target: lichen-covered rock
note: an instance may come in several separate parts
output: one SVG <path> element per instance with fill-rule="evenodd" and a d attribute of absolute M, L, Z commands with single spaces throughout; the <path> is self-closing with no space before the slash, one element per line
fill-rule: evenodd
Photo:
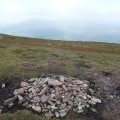
<path fill-rule="evenodd" d="M 79 85 L 83 84 L 85 82 L 78 80 L 76 80 L 76 83 Z"/>
<path fill-rule="evenodd" d="M 66 85 L 62 85 L 62 88 L 66 91 L 68 91 L 68 87 L 67 89 Z"/>

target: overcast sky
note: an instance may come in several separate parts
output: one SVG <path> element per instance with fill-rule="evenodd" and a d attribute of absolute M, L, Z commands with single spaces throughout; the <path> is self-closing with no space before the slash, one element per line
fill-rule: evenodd
<path fill-rule="evenodd" d="M 120 0 L 0 0 L 0 25 L 5 25 L 17 23 L 31 19 L 43 19 L 61 21 L 66 21 L 78 23 L 89 23 L 87 22 L 94 23 L 103 23 L 118 24 L 120 20 Z"/>

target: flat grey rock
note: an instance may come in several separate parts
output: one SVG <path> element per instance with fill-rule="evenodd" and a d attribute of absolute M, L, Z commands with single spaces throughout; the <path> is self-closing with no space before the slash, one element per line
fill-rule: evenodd
<path fill-rule="evenodd" d="M 2 88 L 6 88 L 4 87 L 6 86 L 4 82 L 2 85 Z"/>
<path fill-rule="evenodd" d="M 20 104 L 24 102 L 24 98 L 20 95 L 18 95 L 18 99 Z"/>
<path fill-rule="evenodd" d="M 60 116 L 58 112 L 55 112 L 56 119 L 57 118 L 61 117 Z"/>
<path fill-rule="evenodd" d="M 60 105 L 62 103 L 60 101 L 56 101 L 57 105 Z"/>
<path fill-rule="evenodd" d="M 38 96 L 37 96 L 33 98 L 36 102 L 37 103 L 41 102 L 41 98 Z"/>
<path fill-rule="evenodd" d="M 44 103 L 48 101 L 48 97 L 46 95 L 42 95 L 41 98 L 42 103 Z"/>
<path fill-rule="evenodd" d="M 61 118 L 65 117 L 67 115 L 67 111 L 64 109 L 62 110 L 60 110 L 59 113 Z"/>
<path fill-rule="evenodd" d="M 36 106 L 32 106 L 32 109 L 36 112 L 41 113 L 41 107 Z"/>
<path fill-rule="evenodd" d="M 35 81 L 35 78 L 31 78 L 29 81 L 30 83 Z"/>
<path fill-rule="evenodd" d="M 67 106 L 66 103 L 62 103 L 60 106 L 61 109 L 65 108 Z"/>
<path fill-rule="evenodd" d="M 21 82 L 21 87 L 27 87 L 29 84 L 26 82 Z"/>
<path fill-rule="evenodd" d="M 10 108 L 15 104 L 12 102 L 7 106 Z"/>
<path fill-rule="evenodd" d="M 48 91 L 49 87 L 47 86 L 43 88 L 39 94 L 40 96 L 44 94 Z"/>
<path fill-rule="evenodd" d="M 92 97 L 90 101 L 89 99 L 89 103 L 93 105 L 98 104 L 96 103 L 101 103 L 101 100 L 94 97 L 93 98 Z"/>
<path fill-rule="evenodd" d="M 48 118 L 50 118 L 54 116 L 54 114 L 50 111 L 46 113 L 45 112 L 45 116 Z"/>
<path fill-rule="evenodd" d="M 31 104 L 31 107 L 29 107 L 29 106 L 28 102 L 26 102 L 22 104 L 23 107 L 30 108 L 33 106 Z"/>
<path fill-rule="evenodd" d="M 59 86 L 63 85 L 63 82 L 61 82 L 57 80 L 48 80 L 48 85 L 53 86 Z"/>
<path fill-rule="evenodd" d="M 65 81 L 65 77 L 63 76 L 59 76 L 60 81 L 63 82 Z"/>
<path fill-rule="evenodd" d="M 24 94 L 25 90 L 24 88 L 19 88 L 21 89 L 15 89 L 14 94 L 15 95 L 19 95 Z"/>

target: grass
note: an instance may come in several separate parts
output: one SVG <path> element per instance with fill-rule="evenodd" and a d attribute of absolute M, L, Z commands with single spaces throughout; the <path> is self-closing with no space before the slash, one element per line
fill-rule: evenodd
<path fill-rule="evenodd" d="M 0 115 L 0 120 L 45 120 L 45 117 L 41 116 L 40 118 L 39 115 L 35 114 L 32 114 L 32 112 L 27 110 L 23 110 L 19 111 L 19 110 L 13 114 L 11 113 L 7 113 Z"/>
<path fill-rule="evenodd" d="M 55 72 L 59 74 L 66 74 L 74 76 L 80 75 L 81 71 L 93 69 L 106 70 L 119 70 L 120 68 L 120 45 L 114 44 L 101 43 L 83 42 L 74 42 L 58 41 L 40 40 L 34 39 L 24 38 L 9 36 L 4 36 L 4 39 L 0 40 L 0 73 L 1 81 L 5 80 L 9 77 L 13 76 L 16 74 L 22 75 L 24 76 L 28 75 L 29 76 L 36 76 L 42 73 L 53 73 Z"/>
<path fill-rule="evenodd" d="M 115 71 L 119 72 L 120 70 L 120 45 L 118 44 L 99 43 L 91 42 L 72 42 L 60 41 L 40 40 L 31 38 L 17 37 L 5 35 L 3 35 L 3 39 L 0 40 L 0 83 L 10 80 L 15 76 L 21 77 L 22 79 L 27 78 L 34 77 L 38 77 L 42 74 L 44 73 L 49 74 L 63 74 L 78 77 L 86 72 L 93 71 Z M 5 113 L 0 115 L 0 120 L 32 120 L 44 120 L 45 118 L 35 114 L 27 110 L 23 110 L 25 111 L 17 111 L 13 114 L 9 113 Z M 65 118 L 69 120 L 70 116 Z"/>

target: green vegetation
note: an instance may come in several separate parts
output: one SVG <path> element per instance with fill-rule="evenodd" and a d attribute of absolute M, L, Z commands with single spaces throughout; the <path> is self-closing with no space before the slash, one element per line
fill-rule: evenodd
<path fill-rule="evenodd" d="M 87 42 L 75 42 L 59 41 L 41 40 L 26 38 L 3 35 L 3 39 L 0 40 L 0 80 L 1 84 L 4 81 L 10 80 L 16 76 L 20 77 L 22 79 L 24 78 L 37 77 L 44 73 L 49 74 L 63 74 L 78 77 L 85 72 L 94 71 L 120 71 L 120 45 L 118 44 L 99 43 Z M 23 111 L 18 111 L 12 114 L 10 113 L 5 113 L 1 115 L 0 116 L 0 120 L 44 120 L 45 118 L 40 117 L 36 114 L 32 114 L 32 112 L 25 110 Z"/>
<path fill-rule="evenodd" d="M 109 70 L 111 71 L 120 69 L 120 45 L 114 44 L 101 43 L 83 42 L 75 42 L 57 41 L 41 40 L 25 38 L 14 37 L 8 36 L 4 36 L 4 39 L 0 40 L 0 73 L 1 81 L 6 80 L 11 77 L 16 75 L 21 76 L 31 76 L 33 77 L 38 76 L 43 73 L 48 73 L 65 74 L 73 76 L 78 76 L 82 73 L 87 70 Z"/>

